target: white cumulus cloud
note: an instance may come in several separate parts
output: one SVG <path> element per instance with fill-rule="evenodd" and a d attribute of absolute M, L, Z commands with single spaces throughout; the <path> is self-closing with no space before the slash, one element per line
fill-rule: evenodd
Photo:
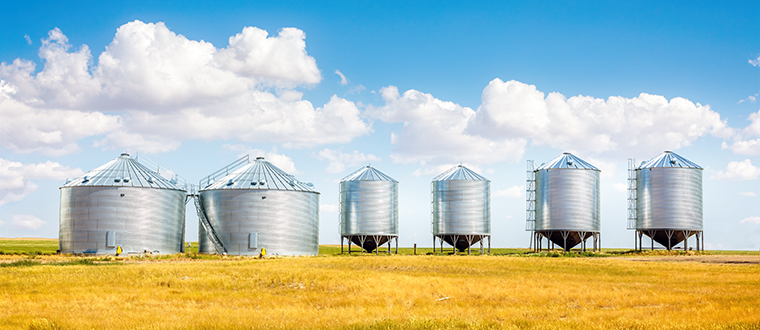
<path fill-rule="evenodd" d="M 390 123 L 403 123 L 404 125 L 400 132 L 391 134 L 391 142 L 395 147 L 390 157 L 397 163 L 415 163 L 426 165 L 454 164 L 465 161 L 474 164 L 484 164 L 502 161 L 517 162 L 522 156 L 526 143 L 526 139 L 516 138 L 490 139 L 470 134 L 465 131 L 469 120 L 476 114 L 472 109 L 450 102 L 439 100 L 431 95 L 414 90 L 408 90 L 401 95 L 395 85 L 380 89 L 380 93 L 386 104 L 380 107 L 369 107 L 366 111 L 369 116 Z"/>
<path fill-rule="evenodd" d="M 735 136 L 733 143 L 730 145 L 723 141 L 722 148 L 724 149 L 728 149 L 736 154 L 747 155 L 753 155 L 755 156 L 760 155 L 760 110 L 749 115 L 747 119 L 751 122 L 747 127 L 738 132 Z"/>
<path fill-rule="evenodd" d="M 12 220 L 11 227 L 12 229 L 33 230 L 37 230 L 48 222 L 42 220 L 37 217 L 30 215 L 13 215 Z"/>
<path fill-rule="evenodd" d="M 432 95 L 411 89 L 401 94 L 395 86 L 383 87 L 380 92 L 385 104 L 379 107 L 367 107 L 367 116 L 389 123 L 403 123 L 403 127 L 390 135 L 394 148 L 391 158 L 398 163 L 414 163 L 427 166 L 463 161 L 479 164 L 486 164 L 501 161 L 515 162 L 520 160 L 528 143 L 586 154 L 607 169 L 602 175 L 611 176 L 616 172 L 616 164 L 602 160 L 640 154 L 650 155 L 691 145 L 695 140 L 709 134 L 726 140 L 737 133 L 710 107 L 678 97 L 669 100 L 662 96 L 643 93 L 633 98 L 614 96 L 604 99 L 587 96 L 567 97 L 557 92 L 546 94 L 538 90 L 535 86 L 516 81 L 504 81 L 495 78 L 483 89 L 481 106 L 476 110 L 436 98 Z"/>
<path fill-rule="evenodd" d="M 502 190 L 497 190 L 494 195 L 497 197 L 516 198 L 521 198 L 525 197 L 525 187 L 521 185 L 519 186 L 516 185 L 506 189 Z"/>
<path fill-rule="evenodd" d="M 366 165 L 372 162 L 378 162 L 382 159 L 372 154 L 365 154 L 355 150 L 350 153 L 344 153 L 339 150 L 325 149 L 319 151 L 316 157 L 321 160 L 326 160 L 329 162 L 325 172 L 330 173 L 340 173 L 345 171 L 347 167 L 352 167 L 360 165 Z"/>
<path fill-rule="evenodd" d="M 344 74 L 340 71 L 336 69 L 335 72 L 340 78 L 340 85 L 347 85 L 348 83 L 348 81 Z"/>
<path fill-rule="evenodd" d="M 355 103 L 334 95 L 326 105 L 316 107 L 294 88 L 319 83 L 322 78 L 315 59 L 306 53 L 304 32 L 294 28 L 283 28 L 275 37 L 258 28 L 247 27 L 230 39 L 226 48 L 218 48 L 209 42 L 192 40 L 172 31 L 163 24 L 132 21 L 118 28 L 113 40 L 97 58 L 95 63 L 87 45 L 73 49 L 64 33 L 57 28 L 50 31 L 38 52 L 45 66 L 35 74 L 36 63 L 18 58 L 11 63 L 0 63 L 0 112 L 3 124 L 0 142 L 17 152 L 41 152 L 49 154 L 67 154 L 78 149 L 77 142 L 86 137 L 101 136 L 95 144 L 104 148 L 127 149 L 155 152 L 174 150 L 186 139 L 238 139 L 244 142 L 262 142 L 281 143 L 287 147 L 301 147 L 331 143 L 346 143 L 354 138 L 371 132 L 371 126 L 362 119 Z"/>
<path fill-rule="evenodd" d="M 740 196 L 751 197 L 756 197 L 759 195 L 755 192 L 749 191 L 745 191 L 743 192 L 739 192 L 736 194 Z"/>
<path fill-rule="evenodd" d="M 715 174 L 711 176 L 712 179 L 723 180 L 753 180 L 757 179 L 760 174 L 760 167 L 753 166 L 750 159 L 747 159 L 743 161 L 733 161 L 729 163 L 724 171 L 719 171 Z"/>
<path fill-rule="evenodd" d="M 760 217 L 756 216 L 751 216 L 753 217 L 748 217 L 741 220 L 740 223 L 741 224 L 747 223 L 756 224 L 760 224 Z"/>
<path fill-rule="evenodd" d="M 48 161 L 44 163 L 32 164 L 24 164 L 0 158 L 0 206 L 4 205 L 11 202 L 16 202 L 21 200 L 30 194 L 37 190 L 38 186 L 32 180 L 63 180 L 69 177 L 76 177 L 85 174 L 80 168 L 72 169 L 55 162 Z"/>
<path fill-rule="evenodd" d="M 719 114 L 707 106 L 678 97 L 669 100 L 662 96 L 643 93 L 633 98 L 614 96 L 604 99 L 581 95 L 570 97 L 554 92 L 546 94 L 538 90 L 535 86 L 512 80 L 506 82 L 495 78 L 483 91 L 482 104 L 468 127 L 468 132 L 493 139 L 502 138 L 529 138 L 535 145 L 544 145 L 565 150 L 572 149 L 579 152 L 596 154 L 621 152 L 643 154 L 656 154 L 665 149 L 674 150 L 689 145 L 698 138 L 707 134 L 725 138 L 729 137 L 733 132 Z"/>

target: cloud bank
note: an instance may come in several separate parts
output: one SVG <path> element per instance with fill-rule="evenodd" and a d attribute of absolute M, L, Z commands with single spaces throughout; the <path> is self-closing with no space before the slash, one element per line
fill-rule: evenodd
<path fill-rule="evenodd" d="M 1 141 L 16 153 L 39 152 L 51 155 L 67 154 L 78 150 L 78 140 L 97 136 L 95 145 L 106 148 L 160 152 L 176 149 L 184 139 L 214 140 L 235 138 L 245 142 L 266 142 L 281 143 L 288 147 L 301 147 L 329 143 L 346 143 L 357 137 L 371 132 L 371 127 L 361 119 L 359 110 L 353 102 L 334 96 L 323 106 L 315 107 L 295 89 L 319 83 L 322 78 L 315 59 L 306 53 L 304 32 L 294 28 L 283 28 L 275 37 L 258 28 L 248 27 L 230 38 L 226 48 L 217 48 L 209 42 L 191 40 L 168 29 L 164 24 L 133 21 L 118 28 L 113 40 L 95 62 L 87 44 L 74 51 L 61 30 L 53 28 L 43 42 L 38 53 L 45 66 L 38 72 L 34 62 L 22 59 L 0 63 L 0 111 L 3 115 Z"/>
<path fill-rule="evenodd" d="M 85 174 L 80 168 L 73 169 L 59 164 L 60 163 L 48 161 L 44 163 L 32 164 L 24 164 L 0 158 L 0 206 L 13 202 L 18 202 L 38 189 L 38 187 L 32 180 L 64 180 L 69 177 L 76 177 Z"/>
<path fill-rule="evenodd" d="M 669 100 L 662 96 L 643 93 L 633 98 L 615 96 L 603 99 L 580 95 L 569 98 L 557 92 L 545 94 L 532 85 L 516 81 L 504 81 L 495 78 L 483 89 L 481 106 L 476 110 L 436 98 L 430 94 L 410 89 L 401 95 L 395 86 L 388 86 L 379 91 L 386 105 L 379 107 L 369 107 L 367 113 L 370 117 L 389 123 L 403 123 L 403 127 L 390 138 L 395 147 L 391 156 L 397 163 L 438 164 L 457 162 L 463 160 L 477 164 L 491 163 L 501 161 L 515 162 L 520 160 L 528 144 L 550 147 L 608 159 L 641 155 L 645 157 L 658 154 L 664 150 L 675 150 L 690 145 L 699 138 L 708 135 L 726 139 L 737 135 L 718 114 L 708 106 L 677 97 Z M 745 129 L 745 134 L 755 134 L 752 126 Z"/>

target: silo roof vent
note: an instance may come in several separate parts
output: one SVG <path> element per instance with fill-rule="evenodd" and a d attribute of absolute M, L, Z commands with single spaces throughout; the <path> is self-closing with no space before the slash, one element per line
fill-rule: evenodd
<path fill-rule="evenodd" d="M 177 179 L 168 180 L 163 176 L 136 159 L 130 157 L 128 153 L 121 153 L 120 156 L 97 168 L 89 171 L 82 176 L 67 181 L 62 187 L 91 186 L 107 186 L 130 187 L 161 188 L 165 189 L 186 190 L 177 184 Z"/>
<path fill-rule="evenodd" d="M 315 192 L 314 188 L 296 179 L 291 175 L 285 172 L 264 159 L 264 157 L 257 157 L 256 161 L 248 163 L 210 184 L 201 190 L 234 189 L 265 190 L 283 190 Z M 205 179 L 200 182 L 206 182 Z"/>

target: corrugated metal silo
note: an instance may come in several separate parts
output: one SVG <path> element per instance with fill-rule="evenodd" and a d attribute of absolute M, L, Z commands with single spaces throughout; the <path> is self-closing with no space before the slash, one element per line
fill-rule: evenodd
<path fill-rule="evenodd" d="M 567 250 L 581 243 L 581 248 L 585 251 L 585 240 L 593 237 L 595 251 L 600 231 L 600 170 L 570 153 L 565 153 L 547 163 L 543 164 L 534 170 L 529 169 L 527 188 L 528 192 L 528 201 L 529 225 L 532 229 L 537 247 L 543 237 Z M 529 212 L 534 212 L 532 220 Z M 535 207 L 531 210 L 531 202 Z M 531 195 L 535 198 L 532 202 Z"/>
<path fill-rule="evenodd" d="M 200 244 L 199 251 L 203 253 L 213 252 L 214 248 L 206 237 L 216 236 L 226 253 L 238 255 L 258 255 L 264 247 L 268 255 L 318 255 L 319 213 L 319 192 L 315 191 L 312 184 L 300 181 L 260 157 L 251 162 L 244 158 L 245 165 L 216 180 L 214 174 L 200 181 L 199 200 L 200 212 L 208 221 L 214 235 L 210 235 L 202 224 L 199 234 Z"/>
<path fill-rule="evenodd" d="M 483 254 L 483 240 L 488 237 L 489 252 L 490 254 L 490 237 L 491 233 L 490 210 L 490 180 L 478 174 L 462 165 L 458 165 L 435 177 L 431 183 L 432 197 L 432 230 L 435 250 L 436 238 L 440 239 L 441 251 L 445 242 L 460 251 L 469 250 L 473 244 L 479 243 Z"/>
<path fill-rule="evenodd" d="M 644 162 L 633 170 L 636 161 L 629 161 L 629 182 L 629 189 L 634 190 L 629 192 L 629 229 L 635 229 L 638 242 L 638 248 L 641 249 L 641 239 L 644 234 L 652 239 L 652 249 L 655 241 L 669 250 L 684 241 L 683 249 L 688 249 L 688 238 L 696 235 L 697 247 L 699 251 L 703 227 L 703 200 L 702 177 L 703 168 L 677 154 L 667 150 L 664 153 L 648 161 Z"/>
<path fill-rule="evenodd" d="M 398 181 L 370 166 L 366 166 L 343 178 L 340 183 L 340 208 L 341 252 L 343 252 L 343 239 L 347 238 L 349 242 L 349 254 L 352 241 L 368 252 L 377 251 L 381 245 L 388 243 L 388 251 L 391 251 L 391 240 L 396 239 L 396 249 L 398 245 Z"/>
<path fill-rule="evenodd" d="M 59 248 L 62 253 L 116 254 L 118 246 L 122 248 L 123 253 L 153 253 L 170 254 L 184 251 L 185 212 L 186 189 L 177 183 L 176 178 L 169 180 L 124 153 L 119 157 L 79 177 L 69 181 L 60 188 L 61 196 L 59 235 Z"/>

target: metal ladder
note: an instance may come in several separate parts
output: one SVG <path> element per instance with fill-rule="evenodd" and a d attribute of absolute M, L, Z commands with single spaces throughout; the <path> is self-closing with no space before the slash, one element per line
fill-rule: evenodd
<path fill-rule="evenodd" d="M 636 170 L 635 159 L 629 158 L 628 163 L 627 197 L 627 202 L 628 206 L 627 229 L 630 230 L 636 229 L 637 207 L 637 185 Z"/>
<path fill-rule="evenodd" d="M 193 198 L 200 222 L 205 230 L 208 237 L 211 242 L 219 255 L 227 255 L 227 252 L 221 241 L 216 234 L 216 233 L 211 224 L 206 216 L 206 213 L 200 201 L 200 194 L 193 194 L 192 197 Z"/>
<path fill-rule="evenodd" d="M 535 186 L 536 183 L 535 178 L 534 165 L 533 160 L 527 160 L 526 185 L 526 231 L 535 231 L 535 205 L 536 201 L 535 192 L 536 187 Z"/>

